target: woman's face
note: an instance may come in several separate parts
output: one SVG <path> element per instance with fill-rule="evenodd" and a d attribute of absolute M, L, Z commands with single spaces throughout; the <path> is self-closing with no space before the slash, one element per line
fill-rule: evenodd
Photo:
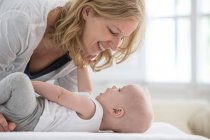
<path fill-rule="evenodd" d="M 115 20 L 111 20 L 100 17 L 94 16 L 94 11 L 89 7 L 85 7 L 83 10 L 83 17 L 85 21 L 85 26 L 83 31 L 82 40 L 83 49 L 84 53 L 84 57 L 89 58 L 93 58 L 97 56 L 98 54 L 107 49 L 112 49 L 110 50 L 115 51 L 122 41 L 123 38 L 128 36 L 137 28 L 138 24 L 138 22 L 134 20 L 129 19 Z"/>

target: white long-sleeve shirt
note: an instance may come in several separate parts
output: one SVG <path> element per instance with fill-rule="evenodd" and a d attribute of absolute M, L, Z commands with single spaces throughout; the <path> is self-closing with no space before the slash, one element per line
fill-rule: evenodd
<path fill-rule="evenodd" d="M 103 109 L 101 105 L 93 96 L 89 95 L 89 93 L 81 92 L 77 93 L 74 94 L 78 94 L 82 96 L 86 96 L 92 100 L 95 105 L 95 112 L 93 116 L 89 119 L 85 120 L 79 117 L 77 113 L 74 111 L 65 107 L 59 105 L 46 99 L 45 100 L 45 105 L 44 110 L 34 130 L 34 131 L 45 132 L 49 131 L 66 132 L 98 132 L 99 130 L 103 115 Z"/>
<path fill-rule="evenodd" d="M 57 7 L 65 5 L 69 0 L 0 0 L 0 80 L 2 79 L 11 73 L 16 72 L 24 72 L 27 65 L 34 51 L 43 37 L 47 24 L 47 17 L 49 12 Z M 77 79 L 76 68 L 72 60 L 58 69 L 37 78 L 35 80 L 45 81 L 50 80 L 55 80 L 55 83 L 67 89 L 72 91 L 76 91 L 77 87 Z"/>

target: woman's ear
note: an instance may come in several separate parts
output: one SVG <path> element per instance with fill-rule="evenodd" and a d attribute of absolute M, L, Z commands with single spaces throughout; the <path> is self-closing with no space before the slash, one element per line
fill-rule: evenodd
<path fill-rule="evenodd" d="M 114 107 L 113 109 L 112 107 L 112 112 L 111 113 L 114 117 L 118 118 L 123 116 L 124 114 L 125 113 L 123 108 L 121 107 Z"/>
<path fill-rule="evenodd" d="M 93 15 L 93 9 L 89 6 L 85 6 L 82 10 L 82 15 L 84 20 L 87 20 L 87 18 Z"/>

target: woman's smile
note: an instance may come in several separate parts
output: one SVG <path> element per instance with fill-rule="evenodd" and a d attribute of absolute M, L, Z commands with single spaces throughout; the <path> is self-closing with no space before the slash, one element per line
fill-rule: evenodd
<path fill-rule="evenodd" d="M 105 49 L 103 45 L 99 42 L 98 41 L 99 50 L 100 49 L 102 53 Z"/>
<path fill-rule="evenodd" d="M 96 42 L 98 43 L 94 43 L 96 44 L 92 46 L 94 47 L 91 47 L 95 49 L 89 50 L 84 50 L 85 52 L 85 57 L 95 57 L 101 53 L 102 52 L 106 50 L 106 49 L 101 42 Z"/>

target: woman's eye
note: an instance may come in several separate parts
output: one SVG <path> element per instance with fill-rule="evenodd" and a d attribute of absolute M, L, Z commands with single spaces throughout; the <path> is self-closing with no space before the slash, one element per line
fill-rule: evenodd
<path fill-rule="evenodd" d="M 109 27 L 109 32 L 113 35 L 117 35 L 118 33 L 113 32 Z"/>

